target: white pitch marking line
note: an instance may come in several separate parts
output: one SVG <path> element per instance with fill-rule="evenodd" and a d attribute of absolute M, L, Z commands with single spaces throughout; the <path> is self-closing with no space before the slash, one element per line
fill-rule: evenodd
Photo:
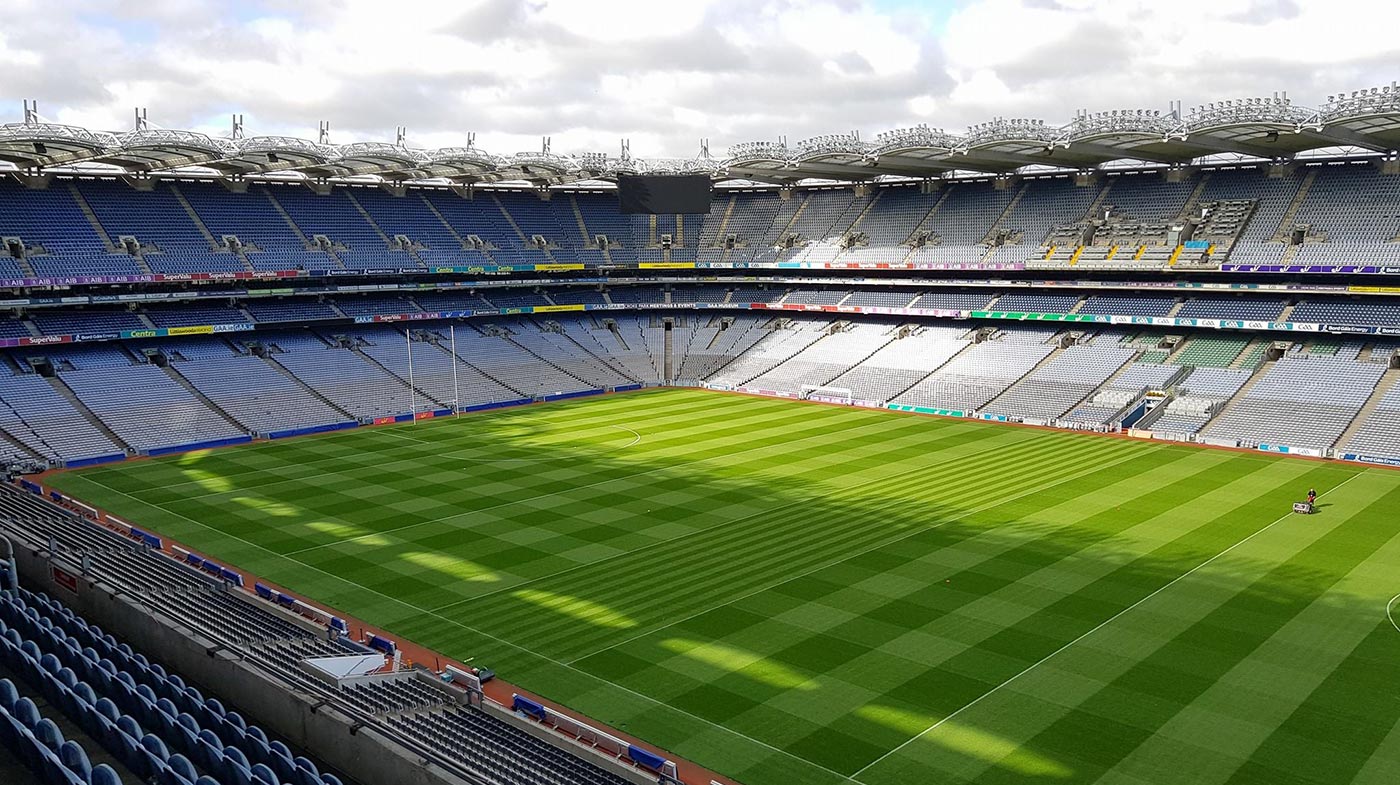
<path fill-rule="evenodd" d="M 1400 623 L 1397 623 L 1392 613 L 1392 610 L 1395 605 L 1400 599 L 1400 594 L 1398 594 L 1388 602 L 1386 608 L 1386 614 L 1387 618 L 1396 630 L 1400 632 Z"/>
<path fill-rule="evenodd" d="M 421 444 L 428 445 L 432 445 L 436 443 L 399 433 L 389 428 L 382 429 L 382 435 L 388 436 Z"/>
<path fill-rule="evenodd" d="M 642 437 L 637 431 L 623 426 L 611 425 L 609 427 L 631 433 L 634 438 L 629 443 L 613 449 L 616 450 L 626 449 L 635 445 L 641 441 Z"/>
<path fill-rule="evenodd" d="M 1250 534 L 1100 623 L 1096 626 L 946 716 L 924 730 L 850 775 L 847 779 L 852 782 L 860 783 L 858 776 L 944 724 L 1084 639 L 1183 580 L 1294 515 L 1292 511 Z M 1319 496 L 1339 489 L 1366 472 L 1358 472 Z"/>

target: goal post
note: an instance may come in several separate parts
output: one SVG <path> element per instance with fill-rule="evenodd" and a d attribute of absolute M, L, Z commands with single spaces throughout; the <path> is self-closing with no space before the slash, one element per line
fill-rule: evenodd
<path fill-rule="evenodd" d="M 801 388 L 801 399 L 812 400 L 851 405 L 855 402 L 850 388 L 804 384 Z"/>

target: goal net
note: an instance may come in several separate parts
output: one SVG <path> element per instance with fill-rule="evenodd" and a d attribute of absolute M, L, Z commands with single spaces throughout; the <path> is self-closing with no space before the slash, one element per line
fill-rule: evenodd
<path fill-rule="evenodd" d="M 812 385 L 802 385 L 801 395 L 803 399 L 845 404 L 849 405 L 853 403 L 852 391 L 848 388 Z"/>

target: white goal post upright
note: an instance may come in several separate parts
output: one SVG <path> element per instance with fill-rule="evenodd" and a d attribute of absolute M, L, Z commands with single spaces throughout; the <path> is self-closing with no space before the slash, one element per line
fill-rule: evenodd
<path fill-rule="evenodd" d="M 458 386 L 458 358 L 455 340 L 455 324 L 449 324 L 450 336 L 451 359 L 453 382 L 453 404 L 454 418 L 460 415 L 460 396 Z"/>
<path fill-rule="evenodd" d="M 814 400 L 852 405 L 854 401 L 851 389 L 838 387 L 804 384 L 801 388 L 801 398 L 805 400 Z"/>
<path fill-rule="evenodd" d="M 416 397 L 414 387 L 414 379 L 412 357 L 412 351 L 411 328 L 405 331 L 407 354 L 407 366 L 409 381 L 410 412 L 412 416 L 412 420 L 416 425 Z"/>

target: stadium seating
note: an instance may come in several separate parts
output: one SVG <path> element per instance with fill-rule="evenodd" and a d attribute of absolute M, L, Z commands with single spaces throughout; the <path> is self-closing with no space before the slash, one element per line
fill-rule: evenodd
<path fill-rule="evenodd" d="M 1400 457 L 1400 385 L 1395 385 L 1392 378 L 1389 389 L 1378 399 L 1375 409 L 1359 423 L 1355 432 L 1340 447 L 1343 451 L 1377 456 Z"/>
<path fill-rule="evenodd" d="M 1174 365 L 1138 363 L 1128 366 L 1108 381 L 1088 400 L 1063 415 L 1064 421 L 1100 425 L 1109 424 L 1117 414 L 1130 404 L 1140 400 L 1147 390 L 1165 390 L 1183 375 L 1184 368 Z"/>
<path fill-rule="evenodd" d="M 1379 365 L 1324 358 L 1301 359 L 1285 357 L 1266 370 L 1258 381 L 1202 431 L 1205 436 L 1238 441 L 1246 445 L 1273 443 L 1324 450 L 1334 444 L 1370 396 L 1384 371 Z"/>
<path fill-rule="evenodd" d="M 597 311 L 585 314 L 562 313 L 458 324 L 458 359 L 452 361 L 446 325 L 428 322 L 413 325 L 415 394 L 409 395 L 406 333 L 387 327 L 352 326 L 243 335 L 232 343 L 220 338 L 149 339 L 77 344 L 9 354 L 14 372 L 0 377 L 0 425 L 11 437 L 4 459 L 62 462 L 308 428 L 397 415 L 416 409 L 474 406 L 640 384 L 707 382 L 801 395 L 816 385 L 848 389 L 860 400 L 891 400 L 936 408 L 988 407 L 993 414 L 1102 424 L 1119 400 L 1092 396 L 1106 379 L 1091 367 L 1066 366 L 1083 378 L 1054 392 L 1036 389 L 1043 379 L 1028 379 L 1009 393 L 1000 371 L 951 372 L 952 380 L 933 373 L 964 346 L 947 342 L 968 333 L 929 325 L 905 331 L 863 318 L 833 329 L 832 318 L 670 315 L 663 318 Z M 113 327 L 145 319 L 154 325 L 250 318 L 283 323 L 419 310 L 424 306 L 464 311 L 485 305 L 474 293 L 426 292 L 411 297 L 379 295 L 248 300 L 245 306 L 157 306 L 141 312 L 92 310 L 36 315 L 35 321 L 57 329 Z M 1164 344 L 1166 333 L 1104 326 L 1079 332 L 1070 359 L 1119 348 L 1167 372 L 1173 367 L 1253 369 L 1263 361 L 1272 342 L 1229 333 L 1193 333 Z M 730 291 L 711 285 L 664 290 L 656 287 L 562 288 L 552 293 L 515 289 L 488 293 L 501 302 L 643 302 L 672 297 L 719 299 L 896 302 L 915 297 L 907 292 L 870 289 L 773 289 L 744 285 Z M 1074 295 L 938 290 L 917 296 L 914 306 L 1065 308 L 1113 313 L 1177 307 L 1169 296 L 1097 294 L 1081 301 Z M 1370 352 L 1368 341 L 1318 339 L 1295 342 L 1287 356 L 1385 362 L 1390 356 L 1380 343 Z M 1194 396 L 1189 403 L 1175 400 L 1157 422 L 1195 433 L 1221 402 Z M 1184 300 L 1180 310 L 1203 314 L 1280 309 L 1280 301 L 1263 298 L 1204 298 Z M 990 331 L 995 345 L 1031 344 L 1042 357 L 1058 328 L 1008 325 Z M 52 363 L 56 378 L 45 381 L 28 363 L 41 357 Z M 904 356 L 899 349 L 928 341 L 927 358 Z M 129 389 L 130 401 L 114 402 L 108 391 Z M 668 367 L 665 319 L 672 324 Z M 1011 349 L 977 349 L 994 357 Z M 1192 416 L 1178 420 L 1188 406 L 1196 406 Z M 168 370 L 154 362 L 162 354 Z"/>
<path fill-rule="evenodd" d="M 955 327 L 931 326 L 919 328 L 886 343 L 863 360 L 829 382 L 828 387 L 849 389 L 853 399 L 868 401 L 887 401 L 895 398 L 972 344 L 962 338 L 968 330 Z"/>
<path fill-rule="evenodd" d="M 675 284 L 669 293 L 657 286 L 615 284 L 602 292 L 595 287 L 507 288 L 476 292 L 426 291 L 409 296 L 340 294 L 335 296 L 254 298 L 233 307 L 200 303 L 151 306 L 138 311 L 101 309 L 35 311 L 30 318 L 37 329 L 48 335 L 95 333 L 173 326 L 257 322 L 296 322 L 433 311 L 537 307 L 554 305 L 659 304 L 668 302 L 682 306 L 697 302 L 742 305 L 754 302 L 914 309 L 1061 312 L 1070 310 L 1089 315 L 1162 316 L 1172 312 L 1177 300 L 1169 295 L 1095 294 L 1080 303 L 1078 295 L 1012 292 L 991 287 L 977 290 L 941 289 L 924 291 L 880 289 L 870 287 L 785 289 L 778 287 Z M 1335 324 L 1393 326 L 1400 324 L 1400 306 L 1374 301 L 1316 298 L 1299 303 L 1290 317 L 1295 321 Z M 1183 299 L 1174 317 L 1274 321 L 1281 317 L 1288 303 L 1280 299 L 1252 297 L 1194 297 Z M 33 334 L 23 321 L 11 320 L 0 333 L 19 337 Z"/>
<path fill-rule="evenodd" d="M 0 745 L 13 751 L 22 762 L 43 779 L 34 781 L 55 785 L 120 785 L 122 779 L 119 773 L 106 763 L 91 764 L 88 750 L 97 748 L 97 742 L 83 733 L 82 744 L 73 739 L 67 739 L 54 720 L 53 706 L 46 705 L 42 711 L 30 696 L 24 696 L 9 678 L 0 678 Z M 8 654 L 13 651 L 14 642 L 7 637 L 0 645 L 0 654 Z M 43 703 L 43 698 L 36 692 L 32 694 Z"/>
<path fill-rule="evenodd" d="M 48 783 L 100 785 L 154 781 L 170 785 L 340 785 L 342 780 L 213 697 L 204 695 L 161 664 L 75 614 L 54 598 L 22 590 L 0 590 L 0 742 L 19 750 Z M 364 685 L 334 686 L 308 677 L 299 664 L 305 657 L 371 653 L 371 649 L 345 638 L 328 640 L 251 599 L 240 598 L 201 573 L 146 549 L 134 549 L 124 537 L 57 510 L 9 485 L 0 485 L 0 519 L 33 544 L 55 544 L 61 554 L 88 558 L 94 577 L 124 591 L 140 594 L 144 604 L 220 645 L 243 652 L 247 664 L 272 678 L 378 726 L 379 733 L 413 743 L 476 780 L 494 785 L 514 785 L 524 776 L 541 785 L 621 785 L 626 781 L 472 705 L 459 705 L 454 695 L 405 671 L 380 675 Z"/>
<path fill-rule="evenodd" d="M 1249 297 L 1234 297 L 1230 298 L 1194 298 L 1187 301 L 1176 315 L 1180 318 L 1203 318 L 1272 321 L 1277 320 L 1287 305 L 1280 299 Z"/>
<path fill-rule="evenodd" d="M 0 256 L 0 273 L 17 278 L 25 277 L 27 272 L 39 276 L 102 275 L 142 275 L 145 271 L 134 257 L 118 251 L 99 235 L 85 215 L 68 183 L 58 182 L 45 189 L 28 189 L 7 178 L 0 178 L 0 236 L 18 238 L 26 248 L 28 271 L 10 256 Z M 114 242 L 120 238 L 107 238 Z"/>
<path fill-rule="evenodd" d="M 364 295 L 349 297 L 344 296 L 338 297 L 334 300 L 334 307 L 342 313 L 350 317 L 380 314 L 394 314 L 418 312 L 421 310 L 413 301 L 406 297 Z"/>
<path fill-rule="evenodd" d="M 1174 358 L 1175 364 L 1194 366 L 1227 367 L 1236 360 L 1249 343 L 1248 338 L 1207 336 L 1198 336 L 1190 339 L 1186 346 L 1180 349 Z"/>
<path fill-rule="evenodd" d="M 722 370 L 709 378 L 712 383 L 731 386 L 742 386 L 790 359 L 812 344 L 822 339 L 830 328 L 829 323 L 820 321 L 794 320 L 785 325 L 775 325 L 764 338 L 756 343 L 751 349 L 724 366 Z"/>
<path fill-rule="evenodd" d="M 1038 267 L 1164 266 L 1172 255 L 1165 244 L 1167 223 L 1187 218 L 1201 222 L 1200 235 L 1215 248 L 1211 258 L 1250 264 L 1279 263 L 1287 252 L 1295 263 L 1335 262 L 1393 264 L 1400 258 L 1392 217 L 1398 187 L 1368 160 L 1338 165 L 1311 165 L 1281 176 L 1267 176 L 1258 168 L 1224 166 L 1171 182 L 1155 172 L 1115 173 L 1081 186 L 1065 175 L 1044 175 L 1006 183 L 980 179 L 950 181 L 932 194 L 898 183 L 861 197 L 839 187 L 800 192 L 785 200 L 772 192 L 721 194 L 705 216 L 624 216 L 617 213 L 615 196 L 583 193 L 543 202 L 532 193 L 504 190 L 467 199 L 441 188 L 412 189 L 398 196 L 376 187 L 333 188 L 325 195 L 295 184 L 252 184 L 239 193 L 206 180 L 160 181 L 140 189 L 114 179 L 57 180 L 47 189 L 27 189 L 10 181 L 0 192 L 0 235 L 20 238 L 27 249 L 22 258 L 0 257 L 0 276 L 383 269 L 498 263 L 681 261 L 958 264 L 964 265 L 1032 263 Z M 1308 190 L 1291 219 L 1309 231 L 1305 244 L 1290 249 L 1279 225 L 1307 182 Z M 1090 219 L 1099 221 L 1091 246 L 1073 254 Z M 664 234 L 673 236 L 670 252 L 659 247 Z M 599 234 L 608 237 L 608 249 L 596 245 Z"/>
<path fill-rule="evenodd" d="M 1072 294 L 1024 294 L 1015 293 L 1002 296 L 991 306 L 992 310 L 1008 312 L 1060 313 L 1070 313 L 1079 301 L 1080 296 Z"/>
<path fill-rule="evenodd" d="M 663 323 L 653 321 L 649 317 L 626 314 L 617 314 L 602 321 L 586 318 L 559 320 L 566 333 L 596 357 L 607 359 L 625 375 L 644 383 L 662 383 L 665 370 L 665 328 Z M 674 339 L 688 342 L 689 336 L 685 335 L 683 339 L 673 335 Z M 605 325 L 611 319 L 612 326 Z M 688 328 L 676 327 L 681 331 Z"/>
<path fill-rule="evenodd" d="M 57 303 L 18 310 L 0 324 L 0 337 L 16 341 L 230 324 L 335 325 L 316 332 L 244 333 L 269 359 L 256 356 L 240 341 L 205 340 L 8 351 L 9 372 L 0 376 L 0 459 L 63 462 L 221 439 L 403 414 L 408 406 L 479 405 L 638 384 L 705 382 L 802 394 L 803 387 L 829 383 L 872 401 L 915 395 L 922 401 L 1024 408 L 1024 412 L 1056 409 L 1066 400 L 1056 393 L 1031 406 L 1038 377 L 1006 390 L 1005 368 L 941 367 L 969 349 L 926 321 L 904 330 L 859 318 L 823 339 L 833 322 L 749 316 L 738 309 L 753 304 L 1301 322 L 1356 328 L 1400 326 L 1400 307 L 1375 294 L 1275 294 L 1184 289 L 1080 292 L 1069 286 L 882 286 L 876 278 L 848 284 L 746 280 L 697 282 L 548 284 L 440 291 L 288 294 L 76 307 Z M 1393 260 L 1395 183 L 1369 163 L 1306 164 L 1289 173 L 1242 166 L 1207 167 L 1170 181 L 1158 172 L 1111 172 L 1088 182 L 1053 173 L 1018 179 L 956 178 L 931 189 L 888 183 L 865 193 L 838 187 L 720 192 L 706 215 L 619 215 L 613 195 L 578 191 L 547 200 L 524 190 L 351 187 L 170 178 L 134 183 L 112 178 L 59 176 L 40 189 L 9 179 L 0 185 L 0 233 L 8 239 L 0 276 L 280 271 L 424 270 L 446 264 L 667 261 L 751 262 L 1071 265 L 1070 250 L 1091 234 L 1085 270 L 1110 266 L 1110 249 L 1121 246 L 1162 264 L 1168 223 L 1192 219 L 1217 256 L 1253 263 Z M 1166 373 L 1171 367 L 1255 369 L 1270 356 L 1271 341 L 1244 333 L 1158 332 L 1139 340 L 1086 325 L 1076 339 L 1109 353 L 1110 341 Z M 400 331 L 349 327 L 350 320 L 391 314 L 564 306 L 619 307 L 662 304 L 683 307 L 661 319 L 622 313 L 555 314 L 459 324 L 457 358 L 448 355 L 445 324 L 427 323 L 414 332 L 416 392 L 410 394 Z M 1000 324 L 986 333 L 995 347 L 969 353 L 1026 372 L 1011 345 L 1025 342 L 1041 354 L 1057 330 Z M 1297 341 L 1287 356 L 1385 361 L 1362 341 L 1335 342 Z M 1116 400 L 1092 395 L 1116 391 L 1093 371 L 1081 381 L 1091 388 L 1057 417 L 1097 421 Z M 1290 247 L 1285 218 L 1307 229 L 1304 244 Z M 1156 421 L 1170 423 L 1188 405 L 1178 396 Z M 722 318 L 688 309 L 690 305 L 732 306 Z M 139 406 L 113 404 L 109 390 L 126 390 Z M 170 370 L 147 360 L 147 352 L 164 352 Z M 903 352 L 927 342 L 926 358 Z"/>
<path fill-rule="evenodd" d="M 784 303 L 789 303 L 813 305 L 835 305 L 841 303 L 851 294 L 846 290 L 810 289 L 796 289 L 789 292 L 784 299 Z"/>
<path fill-rule="evenodd" d="M 306 189 L 286 188 L 267 192 L 290 218 L 302 235 L 313 240 L 319 235 L 325 237 L 331 245 L 327 253 L 345 269 L 405 268 L 424 267 L 411 251 L 391 245 L 390 239 L 358 209 L 353 195 L 346 189 L 338 188 L 323 196 Z"/>
<path fill-rule="evenodd" d="M 125 450 L 95 426 L 60 393 L 56 383 L 33 373 L 13 374 L 0 374 L 0 427 L 34 453 L 45 459 L 62 462 L 125 454 Z"/>
<path fill-rule="evenodd" d="M 922 307 L 913 305 L 914 299 L 914 293 L 908 290 L 886 291 L 870 289 L 856 289 L 842 304 L 850 306 L 887 308 L 899 308 Z"/>
<path fill-rule="evenodd" d="M 727 320 L 717 316 L 691 331 L 689 343 L 682 346 L 684 353 L 675 376 L 675 381 L 682 384 L 696 384 L 703 380 L 713 379 L 718 371 L 739 357 L 746 356 L 758 342 L 767 337 L 767 319 L 744 315 Z"/>
<path fill-rule="evenodd" d="M 212 698 L 206 698 L 174 674 L 79 617 L 53 599 L 21 589 L 0 591 L 0 660 L 8 672 L 18 675 L 54 715 L 62 714 L 70 728 L 82 733 L 87 745 L 68 743 L 51 719 L 39 717 L 34 701 L 19 695 L 10 679 L 0 679 L 0 727 L 8 738 L 43 745 L 30 754 L 49 782 L 90 784 L 122 782 L 115 768 L 104 763 L 94 767 L 88 762 L 100 750 L 126 774 L 128 782 L 157 781 L 179 785 L 204 785 L 208 782 L 317 785 L 340 785 L 336 775 L 320 772 L 315 763 L 293 751 Z"/>
<path fill-rule="evenodd" d="M 128 445 L 139 451 L 228 439 L 244 435 L 243 431 L 226 421 L 185 388 L 163 369 L 150 364 L 129 363 L 125 365 L 99 366 L 59 373 L 60 378 L 86 406 Z"/>
<path fill-rule="evenodd" d="M 642 380 L 631 378 L 570 336 L 557 319 L 543 323 L 524 321 L 509 329 L 505 340 L 521 348 L 538 362 L 557 370 L 561 375 L 556 386 L 565 392 L 589 389 L 603 389 L 637 383 Z M 600 348 L 595 342 L 591 342 L 594 347 Z"/>
<path fill-rule="evenodd" d="M 1278 177 L 1262 177 L 1258 169 L 1219 169 L 1204 175 L 1207 179 L 1201 197 L 1201 202 L 1247 200 L 1253 202 L 1255 206 L 1247 226 L 1237 236 L 1229 251 L 1229 261 L 1245 264 L 1274 264 L 1280 262 L 1285 250 L 1284 244 L 1273 238 L 1292 201 L 1300 189 L 1304 176 L 1297 172 Z"/>
<path fill-rule="evenodd" d="M 200 303 L 169 307 L 152 307 L 145 309 L 145 314 L 156 327 L 174 327 L 196 325 L 240 324 L 250 322 L 252 318 L 241 309 Z"/>
<path fill-rule="evenodd" d="M 978 343 L 959 353 L 932 373 L 893 399 L 893 403 L 912 406 L 969 411 L 980 409 L 1022 377 L 1052 352 L 1054 348 L 1043 343 L 1027 342 L 987 341 Z"/>
<path fill-rule="evenodd" d="M 1391 265 L 1400 263 L 1400 243 L 1394 243 L 1396 206 L 1400 204 L 1400 179 L 1382 174 L 1376 167 L 1361 162 L 1319 167 L 1311 189 L 1294 219 L 1294 224 L 1309 227 L 1309 234 L 1319 242 L 1306 242 L 1298 247 L 1295 261 L 1300 264 L 1315 263 L 1372 264 Z"/>
<path fill-rule="evenodd" d="M 244 308 L 259 322 L 298 322 L 322 319 L 345 318 L 329 303 L 301 298 L 295 299 L 254 299 L 247 302 Z"/>
<path fill-rule="evenodd" d="M 1301 322 L 1313 322 L 1325 324 L 1370 325 L 1400 327 L 1400 305 L 1385 303 L 1332 300 L 1319 301 L 1308 300 L 1299 303 L 1292 313 L 1291 320 Z"/>
<path fill-rule="evenodd" d="M 916 309 L 945 310 L 978 310 L 987 308 L 996 295 L 995 291 L 982 290 L 966 292 L 944 291 L 927 292 L 919 296 L 908 307 Z"/>
<path fill-rule="evenodd" d="M 636 302 L 666 302 L 666 293 L 658 287 L 623 287 L 612 287 L 605 295 L 606 301 L 621 305 L 632 304 Z M 724 298 L 725 292 L 722 287 L 681 287 L 671 292 L 672 302 L 717 302 Z M 690 296 L 694 299 L 684 299 Z"/>
<path fill-rule="evenodd" d="M 1155 431 L 1179 434 L 1193 434 L 1199 431 L 1219 409 L 1223 403 L 1233 397 L 1252 375 L 1253 370 L 1201 367 L 1195 369 L 1179 383 L 1176 396 L 1165 406 L 1148 427 Z"/>
<path fill-rule="evenodd" d="M 1091 392 L 1111 376 L 1134 356 L 1133 350 L 1087 345 L 1076 345 L 1068 348 L 982 408 L 989 413 L 1043 419 L 1057 418 L 1088 397 Z"/>
<path fill-rule="evenodd" d="M 351 419 L 330 406 L 262 359 L 248 354 L 234 354 L 226 345 L 213 347 L 214 351 L 200 352 L 192 346 L 208 346 L 202 342 L 188 342 L 179 344 L 167 344 L 169 353 L 183 357 L 185 361 L 172 362 L 170 367 L 249 431 L 261 434 L 318 426 Z"/>
<path fill-rule="evenodd" d="M 317 392 L 337 408 L 358 419 L 366 420 L 408 412 L 411 407 L 408 386 L 384 369 L 344 346 L 333 346 L 319 336 L 308 332 L 279 332 L 260 337 L 267 348 L 267 360 L 285 369 L 301 382 Z"/>
<path fill-rule="evenodd" d="M 1151 316 L 1167 316 L 1176 305 L 1176 298 L 1168 296 L 1137 296 L 1114 294 L 1105 295 L 1093 295 L 1087 298 L 1077 312 L 1082 314 L 1105 315 L 1121 314 Z"/>
<path fill-rule="evenodd" d="M 133 237 L 140 246 L 140 259 L 155 273 L 235 272 L 248 269 L 243 259 L 237 254 L 201 234 L 201 228 L 183 207 L 175 184 L 155 182 L 149 190 L 134 189 L 118 180 L 81 180 L 75 185 L 110 239 L 117 241 L 122 237 Z"/>
<path fill-rule="evenodd" d="M 782 363 L 745 382 L 745 386 L 797 395 L 802 394 L 804 386 L 824 386 L 866 358 L 893 339 L 893 325 L 876 322 L 833 326 L 837 330 L 812 343 Z"/>
<path fill-rule="evenodd" d="M 251 185 L 245 194 L 230 194 L 222 185 L 214 183 L 185 182 L 178 185 L 180 192 L 191 205 L 213 237 L 222 242 L 224 237 L 237 237 L 242 246 L 242 254 L 256 271 L 341 269 L 342 265 L 329 252 L 315 247 L 286 216 L 272 194 L 289 192 L 300 186 L 277 186 Z"/>
<path fill-rule="evenodd" d="M 494 307 L 479 295 L 463 292 L 423 292 L 413 295 L 412 300 L 422 309 L 426 311 L 469 311 L 473 309 L 486 309 Z"/>
<path fill-rule="evenodd" d="M 77 310 L 73 311 L 37 311 L 30 319 L 45 335 L 96 334 L 118 332 L 124 330 L 139 330 L 148 327 L 137 315 L 125 310 Z"/>
<path fill-rule="evenodd" d="M 356 201 L 390 240 L 402 236 L 410 241 L 413 256 L 430 266 L 480 263 L 480 259 L 469 263 L 462 239 L 427 206 L 421 193 L 414 191 L 399 197 L 378 189 L 360 189 L 355 192 Z"/>

